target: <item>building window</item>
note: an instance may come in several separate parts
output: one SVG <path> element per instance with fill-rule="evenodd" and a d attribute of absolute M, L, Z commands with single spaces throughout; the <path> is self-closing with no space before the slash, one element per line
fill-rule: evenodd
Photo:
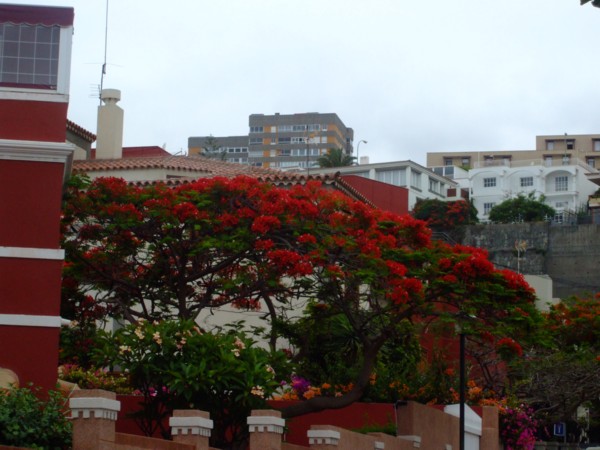
<path fill-rule="evenodd" d="M 306 143 L 307 139 L 304 137 L 292 137 L 291 139 L 291 143 Z"/>
<path fill-rule="evenodd" d="M 291 143 L 291 137 L 279 137 L 278 139 L 278 143 L 283 144 L 287 144 Z"/>
<path fill-rule="evenodd" d="M 600 151 L 600 140 L 596 139 L 598 140 L 593 140 L 593 150 L 596 151 Z"/>
<path fill-rule="evenodd" d="M 495 203 L 493 202 L 487 202 L 483 204 L 484 208 L 484 215 L 488 216 L 491 210 L 495 205 Z"/>
<path fill-rule="evenodd" d="M 470 157 L 464 157 L 461 159 L 461 163 L 462 167 L 469 168 L 470 166 Z"/>
<path fill-rule="evenodd" d="M 400 169 L 398 170 L 391 170 L 377 171 L 376 176 L 376 180 L 381 182 L 398 186 L 406 186 L 406 169 Z"/>
<path fill-rule="evenodd" d="M 22 87 L 40 89 L 57 89 L 59 72 L 59 53 L 61 28 L 57 26 L 52 26 L 4 23 L 0 23 L 0 85 L 8 87 Z"/>
<path fill-rule="evenodd" d="M 555 144 L 553 140 L 547 140 L 546 143 L 546 150 L 550 151 L 555 149 Z"/>
<path fill-rule="evenodd" d="M 564 155 L 562 158 L 562 165 L 569 165 L 570 163 L 570 157 L 568 155 Z"/>
<path fill-rule="evenodd" d="M 546 156 L 544 160 L 545 162 L 545 166 L 547 167 L 551 167 L 553 164 L 553 157 L 551 156 Z"/>
<path fill-rule="evenodd" d="M 417 188 L 421 188 L 421 172 L 411 171 L 411 186 Z"/>
<path fill-rule="evenodd" d="M 492 177 L 488 178 L 484 178 L 483 181 L 483 186 L 487 188 L 488 187 L 496 187 L 496 177 Z"/>
<path fill-rule="evenodd" d="M 434 179 L 430 178 L 429 179 L 429 190 L 434 193 L 440 193 L 440 182 Z"/>
<path fill-rule="evenodd" d="M 250 138 L 249 140 L 249 144 L 252 145 L 261 145 L 263 143 L 263 139 L 261 138 Z"/>
<path fill-rule="evenodd" d="M 566 142 L 566 146 L 567 150 L 573 150 L 575 145 L 575 139 L 567 139 Z"/>
<path fill-rule="evenodd" d="M 595 158 L 587 158 L 587 163 L 590 167 L 595 168 Z"/>
<path fill-rule="evenodd" d="M 444 166 L 452 166 L 453 164 L 453 159 L 451 158 L 444 158 Z"/>
<path fill-rule="evenodd" d="M 523 187 L 529 187 L 533 186 L 533 177 L 521 177 L 520 180 L 520 186 Z"/>
<path fill-rule="evenodd" d="M 555 191 L 567 191 L 568 189 L 568 176 L 557 176 L 555 179 Z"/>
<path fill-rule="evenodd" d="M 250 129 L 250 133 L 263 133 L 263 127 L 261 126 L 251 126 Z"/>
<path fill-rule="evenodd" d="M 291 132 L 292 130 L 292 125 L 279 125 L 277 128 L 278 131 L 281 132 Z"/>

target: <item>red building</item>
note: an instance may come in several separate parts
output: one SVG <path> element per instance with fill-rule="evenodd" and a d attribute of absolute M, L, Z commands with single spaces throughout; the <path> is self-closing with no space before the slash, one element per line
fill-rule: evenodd
<path fill-rule="evenodd" d="M 57 375 L 61 275 L 64 253 L 59 247 L 59 225 L 64 181 L 70 172 L 74 146 L 66 143 L 66 129 L 72 36 L 74 15 L 73 8 L 0 4 L 0 344 L 0 367 L 10 369 L 16 373 L 21 384 L 31 382 L 44 388 L 52 388 L 56 385 Z"/>

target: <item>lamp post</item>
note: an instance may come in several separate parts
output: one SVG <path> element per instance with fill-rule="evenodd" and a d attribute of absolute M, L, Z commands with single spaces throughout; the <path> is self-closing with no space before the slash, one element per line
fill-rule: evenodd
<path fill-rule="evenodd" d="M 368 144 L 368 141 L 364 140 L 360 140 L 357 145 L 357 162 L 356 160 L 357 165 L 360 165 L 359 154 L 359 150 L 361 142 L 362 143 Z"/>
<path fill-rule="evenodd" d="M 459 381 L 460 385 L 459 390 L 460 403 L 459 408 L 459 425 L 460 429 L 459 434 L 459 450 L 465 450 L 465 408 L 466 394 L 465 353 L 465 334 L 463 329 L 459 326 L 460 346 L 459 344 L 460 360 L 460 377 Z"/>

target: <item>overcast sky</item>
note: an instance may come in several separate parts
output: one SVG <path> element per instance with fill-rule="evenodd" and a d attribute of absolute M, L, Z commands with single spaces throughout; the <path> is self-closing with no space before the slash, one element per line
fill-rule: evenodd
<path fill-rule="evenodd" d="M 248 116 L 253 113 L 335 112 L 355 133 L 355 141 L 368 140 L 360 149 L 361 156 L 369 156 L 372 163 L 410 159 L 424 165 L 427 151 L 524 150 L 535 148 L 535 135 L 600 133 L 600 8 L 579 5 L 579 0 L 170 0 L 109 0 L 107 66 L 104 87 L 122 91 L 121 107 L 125 110 L 124 146 L 163 145 L 172 153 L 186 152 L 188 136 L 248 134 Z M 97 95 L 104 55 L 106 0 L 7 0 L 13 2 L 75 7 L 69 119 L 96 133 Z"/>

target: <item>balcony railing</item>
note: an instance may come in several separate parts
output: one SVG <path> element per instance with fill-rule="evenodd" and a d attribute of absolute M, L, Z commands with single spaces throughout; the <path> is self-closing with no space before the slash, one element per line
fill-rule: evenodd
<path fill-rule="evenodd" d="M 545 159 L 541 158 L 528 160 L 519 160 L 497 159 L 490 159 L 482 161 L 474 162 L 473 167 L 476 169 L 488 167 L 508 167 L 512 168 L 532 166 L 554 167 L 565 166 L 571 166 L 575 165 L 581 167 L 588 172 L 598 173 L 597 169 L 589 165 L 584 161 L 577 158 L 569 157 L 567 158 L 559 158 Z"/>

